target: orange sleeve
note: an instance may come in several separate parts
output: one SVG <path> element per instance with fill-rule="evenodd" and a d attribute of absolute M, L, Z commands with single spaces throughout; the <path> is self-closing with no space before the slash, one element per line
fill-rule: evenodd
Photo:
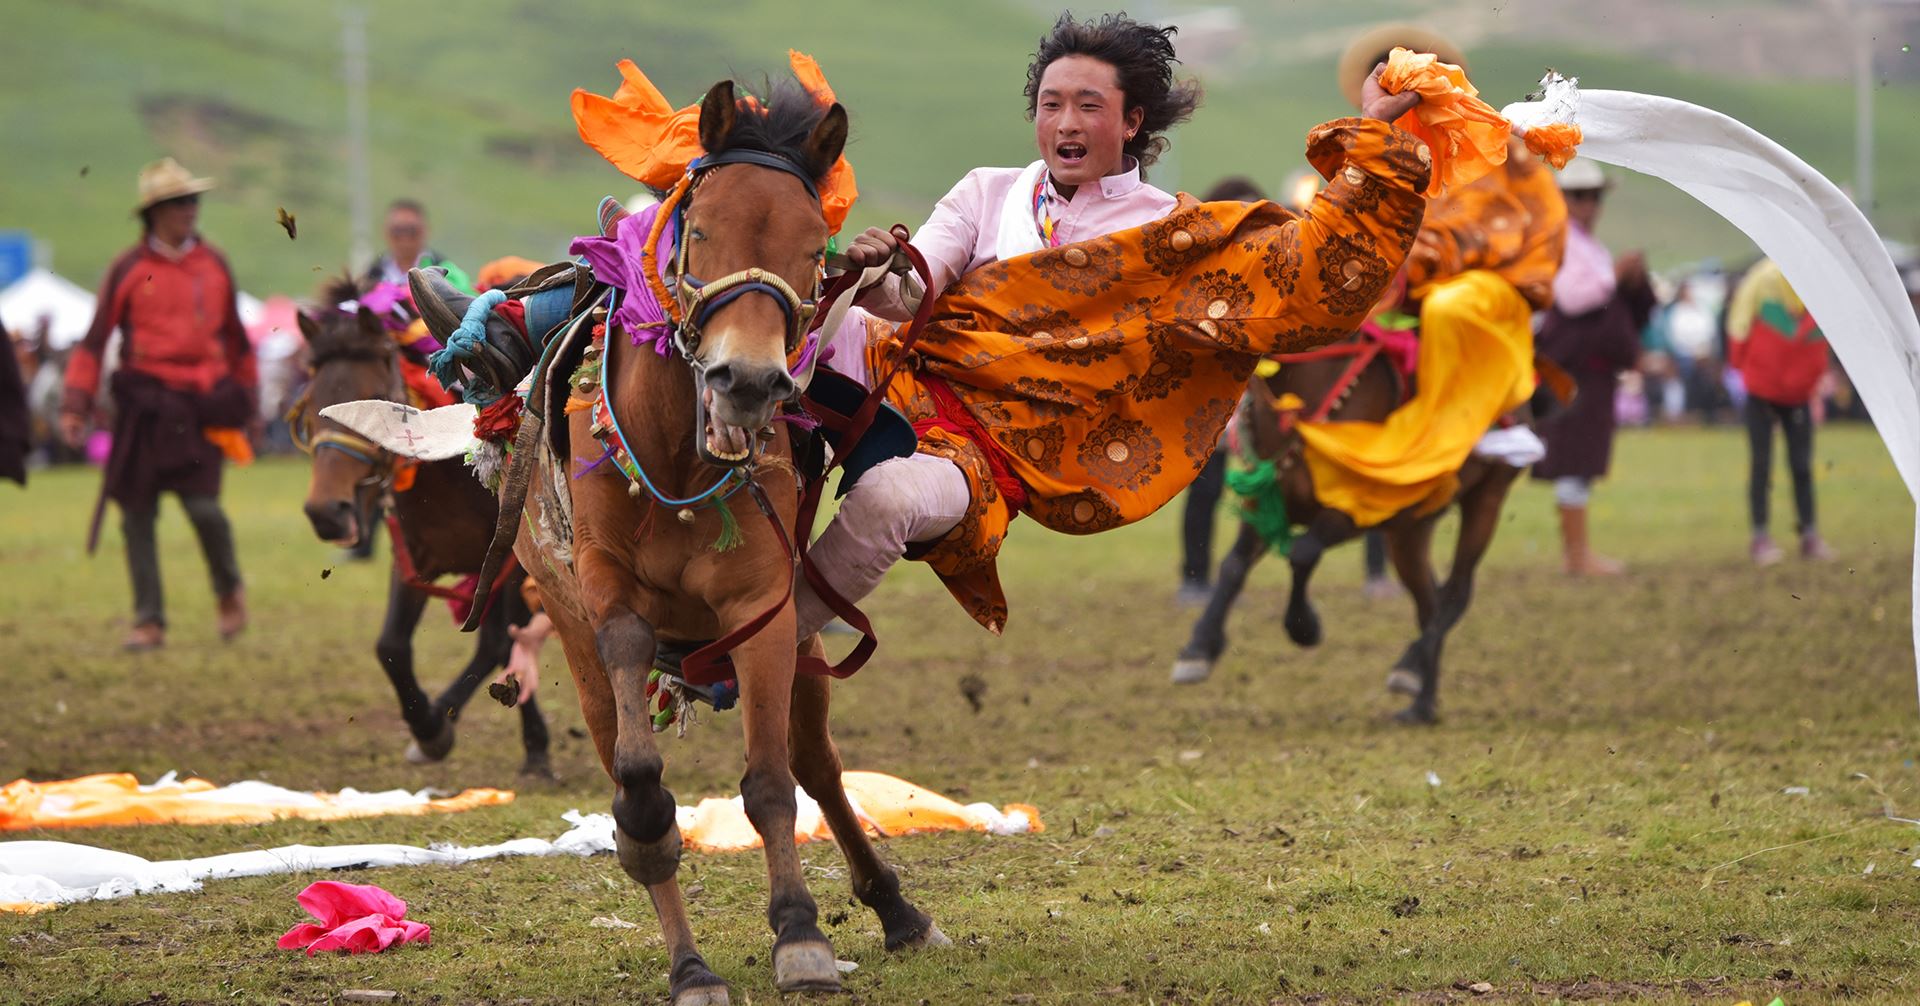
<path fill-rule="evenodd" d="M 1552 173 L 1541 160 L 1520 149 L 1513 151 L 1502 167 L 1432 202 L 1409 260 L 1409 285 L 1416 295 L 1425 287 L 1476 269 L 1495 272 L 1513 284 L 1537 311 L 1552 305 L 1551 285 L 1564 252 L 1567 210 Z"/>
<path fill-rule="evenodd" d="M 1306 158 L 1329 182 L 1301 215 L 1281 225 L 1265 260 L 1276 264 L 1285 301 L 1275 340 L 1251 347 L 1261 354 L 1291 351 L 1329 342 L 1355 331 L 1397 274 L 1419 229 L 1427 201 L 1423 194 L 1428 183 L 1432 156 L 1422 141 L 1382 121 L 1357 118 L 1336 119 L 1309 132 Z"/>
<path fill-rule="evenodd" d="M 122 255 L 112 263 L 97 295 L 95 315 L 87 333 L 71 353 L 65 373 L 62 412 L 90 417 L 98 394 L 105 350 L 112 333 L 119 326 L 121 301 L 119 289 L 141 253 L 137 247 Z"/>

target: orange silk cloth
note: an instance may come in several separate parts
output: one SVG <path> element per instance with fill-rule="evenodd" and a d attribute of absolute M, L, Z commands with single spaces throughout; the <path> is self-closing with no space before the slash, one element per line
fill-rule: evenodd
<path fill-rule="evenodd" d="M 1421 95 L 1421 102 L 1396 121 L 1396 125 L 1420 138 L 1430 146 L 1434 166 L 1427 194 L 1437 195 L 1475 180 L 1506 161 L 1511 124 L 1498 111 L 1477 97 L 1477 90 L 1459 66 L 1439 61 L 1437 56 L 1397 47 L 1392 50 L 1379 80 L 1383 89 L 1395 95 L 1413 90 Z"/>
<path fill-rule="evenodd" d="M 456 812 L 512 802 L 513 792 L 491 789 L 469 789 L 449 798 L 397 801 L 319 792 L 298 802 L 250 802 L 243 796 L 227 796 L 207 780 L 194 778 L 142 787 L 134 775 L 112 772 L 47 783 L 18 779 L 0 787 L 0 831 L 51 828 L 168 824 L 254 824 L 286 819 L 333 820 L 356 817 Z"/>
<path fill-rule="evenodd" d="M 570 103 L 580 138 L 625 174 L 659 191 L 672 189 L 692 161 L 703 154 L 698 127 L 700 108 L 698 103 L 675 109 L 631 59 L 618 62 L 623 81 L 611 98 L 575 89 Z M 852 168 L 843 155 L 820 186 L 823 212 L 831 233 L 838 233 L 858 193 Z M 823 107 L 834 103 L 835 97 L 816 61 L 810 56 L 789 49 L 789 62 L 795 78 Z M 757 100 L 750 97 L 741 100 L 757 108 Z"/>
<path fill-rule="evenodd" d="M 1430 159 L 1425 144 L 1385 123 L 1351 117 L 1322 125 L 1308 135 L 1307 158 L 1330 182 L 1302 216 L 1271 203 L 1198 203 L 1185 196 L 1171 215 L 1141 227 L 980 267 L 943 292 L 906 368 L 889 385 L 889 400 L 917 423 L 936 413 L 923 378 L 942 378 L 993 442 L 989 447 L 942 428 L 923 433 L 921 451 L 953 460 L 968 477 L 974 503 L 958 527 L 923 555 L 974 619 L 997 633 L 1008 615 L 994 562 L 1014 513 L 994 485 L 983 450 L 994 449 L 1028 490 L 1025 512 L 1050 529 L 1083 535 L 1122 526 L 1151 514 L 1191 482 L 1212 452 L 1258 359 L 1270 353 L 1304 350 L 1345 338 L 1358 326 L 1395 275 L 1420 224 Z M 899 352 L 891 324 L 870 320 L 869 372 L 887 374 Z"/>
<path fill-rule="evenodd" d="M 1409 285 L 1414 299 L 1418 300 L 1434 285 L 1473 270 L 1491 271 L 1512 284 L 1536 311 L 1551 306 L 1553 281 L 1563 255 L 1566 237 L 1566 207 L 1552 171 L 1518 140 L 1509 140 L 1511 148 L 1504 163 L 1474 181 L 1429 202 L 1424 223 L 1408 260 Z"/>

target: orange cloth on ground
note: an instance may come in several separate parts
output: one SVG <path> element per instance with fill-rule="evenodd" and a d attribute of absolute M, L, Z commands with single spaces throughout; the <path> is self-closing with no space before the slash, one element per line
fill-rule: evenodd
<path fill-rule="evenodd" d="M 1427 173 L 1425 144 L 1376 120 L 1343 119 L 1317 127 L 1308 136 L 1307 158 L 1331 182 L 1301 217 L 1272 203 L 1197 203 L 1185 196 L 1171 215 L 1138 228 L 990 264 L 964 276 L 942 293 L 910 362 L 889 386 L 889 400 L 915 422 L 935 414 L 922 376 L 943 378 L 987 434 L 1029 492 L 1025 512 L 1047 528 L 1093 534 L 1149 516 L 1191 482 L 1212 452 L 1258 359 L 1269 353 L 1309 349 L 1349 336 L 1397 271 L 1421 219 Z M 974 619 L 997 632 L 1008 614 L 994 563 L 1014 513 L 994 485 L 982 446 L 942 428 L 924 433 L 919 450 L 952 460 L 967 476 L 973 504 L 959 526 L 923 555 Z M 868 372 L 887 375 L 899 351 L 892 324 L 871 319 Z"/>
<path fill-rule="evenodd" d="M 1379 80 L 1381 87 L 1393 95 L 1413 90 L 1422 96 L 1421 102 L 1394 123 L 1426 142 L 1431 149 L 1433 168 L 1427 194 L 1437 195 L 1477 179 L 1506 160 L 1511 124 L 1492 107 L 1481 100 L 1461 67 L 1440 61 L 1437 56 L 1394 47 Z"/>
<path fill-rule="evenodd" d="M 1412 506 L 1422 515 L 1445 507 L 1457 490 L 1457 471 L 1497 418 L 1530 398 L 1534 383 L 1531 310 L 1512 285 L 1490 272 L 1474 270 L 1433 287 L 1421 305 L 1416 395 L 1380 422 L 1331 422 L 1298 424 L 1316 500 L 1351 517 L 1359 527 L 1371 527 Z"/>
<path fill-rule="evenodd" d="M 698 127 L 700 108 L 698 102 L 676 110 L 631 59 L 618 62 L 623 81 L 611 99 L 577 88 L 572 94 L 572 111 L 580 138 L 622 172 L 659 191 L 671 189 L 685 172 L 688 164 L 703 154 Z M 851 164 L 842 155 L 819 187 L 823 212 L 831 233 L 838 233 L 858 194 Z M 795 78 L 821 105 L 830 105 L 836 100 L 819 67 L 811 57 L 789 49 L 789 62 Z M 758 103 L 749 96 L 743 101 Z"/>
<path fill-rule="evenodd" d="M 405 804 L 383 804 L 371 801 L 344 802 L 339 794 L 314 793 L 315 802 L 293 805 L 265 804 L 193 797 L 218 789 L 211 781 L 195 778 L 143 788 L 132 774 L 98 774 L 70 780 L 43 783 L 19 779 L 0 787 L 0 831 L 28 829 L 163 824 L 253 824 L 285 819 L 332 820 L 355 817 L 455 812 L 508 803 L 514 799 L 513 792 L 491 789 L 469 789 L 453 797 Z"/>
<path fill-rule="evenodd" d="M 943 831 L 989 831 L 986 808 L 969 808 L 945 796 L 891 776 L 873 772 L 849 771 L 842 773 L 842 783 L 850 801 L 869 832 L 888 837 Z M 700 852 L 721 852 L 759 848 L 763 841 L 747 816 L 740 798 L 705 798 L 693 809 L 691 825 L 683 812 L 680 825 L 685 846 Z M 795 823 L 796 840 L 832 840 L 831 828 L 816 808 L 803 807 Z M 1026 804 L 1009 804 L 1000 812 L 1005 814 L 1024 813 L 1032 833 L 1046 830 L 1036 809 Z"/>

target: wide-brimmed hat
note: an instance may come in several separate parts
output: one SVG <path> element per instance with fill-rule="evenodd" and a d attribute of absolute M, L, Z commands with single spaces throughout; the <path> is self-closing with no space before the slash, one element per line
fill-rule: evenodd
<path fill-rule="evenodd" d="M 1560 189 L 1564 192 L 1603 190 L 1610 189 L 1613 183 L 1603 170 L 1598 162 L 1586 157 L 1576 157 L 1557 173 L 1557 182 Z"/>
<path fill-rule="evenodd" d="M 196 177 L 170 156 L 150 163 L 141 169 L 138 178 L 138 202 L 135 208 L 135 214 L 167 200 L 203 193 L 215 187 L 215 182 L 209 178 Z"/>
<path fill-rule="evenodd" d="M 1365 31 L 1351 42 L 1341 56 L 1337 65 L 1337 80 L 1347 100 L 1357 109 L 1360 105 L 1362 85 L 1381 56 L 1396 47 L 1404 47 L 1417 52 L 1434 54 L 1444 62 L 1467 67 L 1463 51 L 1447 37 L 1431 29 L 1408 23 L 1382 24 Z"/>

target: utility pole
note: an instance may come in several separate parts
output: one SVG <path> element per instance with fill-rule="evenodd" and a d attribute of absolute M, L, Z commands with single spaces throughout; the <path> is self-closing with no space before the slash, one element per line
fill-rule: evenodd
<path fill-rule="evenodd" d="M 1853 7 L 1851 21 L 1856 92 L 1855 123 L 1855 155 L 1854 202 L 1871 223 L 1874 215 L 1874 69 L 1873 36 L 1877 12 L 1871 4 L 1859 4 Z"/>
<path fill-rule="evenodd" d="M 349 263 L 355 268 L 373 257 L 371 175 L 369 157 L 368 65 L 367 52 L 367 16 L 364 8 L 347 4 L 340 8 L 343 36 L 343 67 L 347 104 L 348 159 L 347 174 L 350 232 Z"/>

